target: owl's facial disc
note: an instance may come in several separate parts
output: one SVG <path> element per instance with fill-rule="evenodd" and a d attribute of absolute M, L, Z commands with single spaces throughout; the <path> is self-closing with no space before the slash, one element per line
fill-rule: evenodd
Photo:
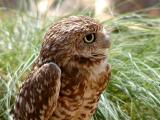
<path fill-rule="evenodd" d="M 104 30 L 100 30 L 96 32 L 91 32 L 86 34 L 84 33 L 83 37 L 80 41 L 77 46 L 78 46 L 78 50 L 77 48 L 80 57 L 84 57 L 94 59 L 102 59 L 106 58 L 106 54 L 107 56 L 106 52 L 107 50 L 110 46 L 110 42 L 108 33 Z"/>
<path fill-rule="evenodd" d="M 107 54 L 107 51 L 110 46 L 110 42 L 109 37 L 107 33 L 103 31 L 102 32 L 100 31 L 96 33 L 96 36 L 95 40 L 96 38 L 95 42 L 96 40 L 96 45 L 92 51 L 91 50 L 91 55 L 98 59 L 99 58 L 105 58 Z"/>

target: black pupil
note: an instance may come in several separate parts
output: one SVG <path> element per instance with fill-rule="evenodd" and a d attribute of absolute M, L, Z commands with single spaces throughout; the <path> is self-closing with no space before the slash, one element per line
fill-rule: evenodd
<path fill-rule="evenodd" d="M 89 41 L 92 40 L 92 36 L 93 38 L 92 34 L 88 34 L 90 35 L 86 35 L 86 39 Z"/>

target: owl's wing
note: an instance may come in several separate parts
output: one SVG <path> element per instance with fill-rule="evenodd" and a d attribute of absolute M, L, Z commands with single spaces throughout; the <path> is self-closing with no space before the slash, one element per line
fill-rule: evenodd
<path fill-rule="evenodd" d="M 16 120 L 48 120 L 49 118 L 52 114 L 56 107 L 58 96 L 59 98 L 60 85 L 61 71 L 59 67 L 56 64 L 52 63 L 48 63 L 46 64 L 45 64 L 41 67 L 34 73 L 28 79 L 22 86 L 20 90 L 20 92 L 17 98 L 16 104 L 15 104 L 13 112 L 13 119 Z"/>

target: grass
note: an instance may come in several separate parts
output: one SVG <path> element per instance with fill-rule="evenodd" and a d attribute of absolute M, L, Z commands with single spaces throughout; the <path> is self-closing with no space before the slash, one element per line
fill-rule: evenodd
<path fill-rule="evenodd" d="M 110 51 L 109 61 L 112 66 L 112 76 L 111 81 L 108 88 L 101 97 L 101 99 L 96 113 L 94 116 L 95 120 L 160 120 L 160 52 L 160 18 L 150 18 L 146 16 L 139 15 L 133 14 L 125 14 L 103 22 L 104 26 L 109 29 L 112 29 L 111 36 L 112 43 L 112 47 Z M 57 20 L 54 18 L 43 20 L 43 21 L 32 17 L 26 14 L 14 13 L 14 15 L 6 16 L 0 19 L 0 119 L 5 120 L 9 120 L 9 113 L 10 109 L 13 105 L 14 100 L 19 87 L 29 71 L 33 63 L 37 56 L 43 36 L 49 25 L 52 21 Z M 4 13 L 0 11 L 1 17 Z"/>
<path fill-rule="evenodd" d="M 110 25 L 117 27 L 116 33 L 112 33 L 113 47 L 110 53 L 110 62 L 112 65 L 112 80 L 110 85 L 107 91 L 102 98 L 101 106 L 98 111 L 102 115 L 104 115 L 104 120 L 112 119 L 115 120 L 129 120 L 127 119 L 136 120 L 159 120 L 160 118 L 160 70 L 160 55 L 159 57 L 160 49 L 159 45 L 160 43 L 160 29 L 159 24 L 160 20 L 159 18 L 155 19 L 151 19 L 149 18 L 136 15 L 130 16 L 122 16 L 111 21 Z M 107 104 L 105 112 L 100 108 Z"/>

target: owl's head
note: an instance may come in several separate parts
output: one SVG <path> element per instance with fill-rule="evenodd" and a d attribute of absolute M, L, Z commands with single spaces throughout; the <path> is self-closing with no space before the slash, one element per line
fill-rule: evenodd
<path fill-rule="evenodd" d="M 85 65 L 90 66 L 94 64 L 97 64 L 107 58 L 106 51 L 110 46 L 110 43 L 108 34 L 104 29 L 102 25 L 98 23 L 93 19 L 89 17 L 79 16 L 81 17 L 73 16 L 68 18 L 64 19 L 50 27 L 49 31 L 46 33 L 42 46 L 40 55 L 42 62 L 52 61 L 56 63 L 61 66 L 70 65 Z"/>

